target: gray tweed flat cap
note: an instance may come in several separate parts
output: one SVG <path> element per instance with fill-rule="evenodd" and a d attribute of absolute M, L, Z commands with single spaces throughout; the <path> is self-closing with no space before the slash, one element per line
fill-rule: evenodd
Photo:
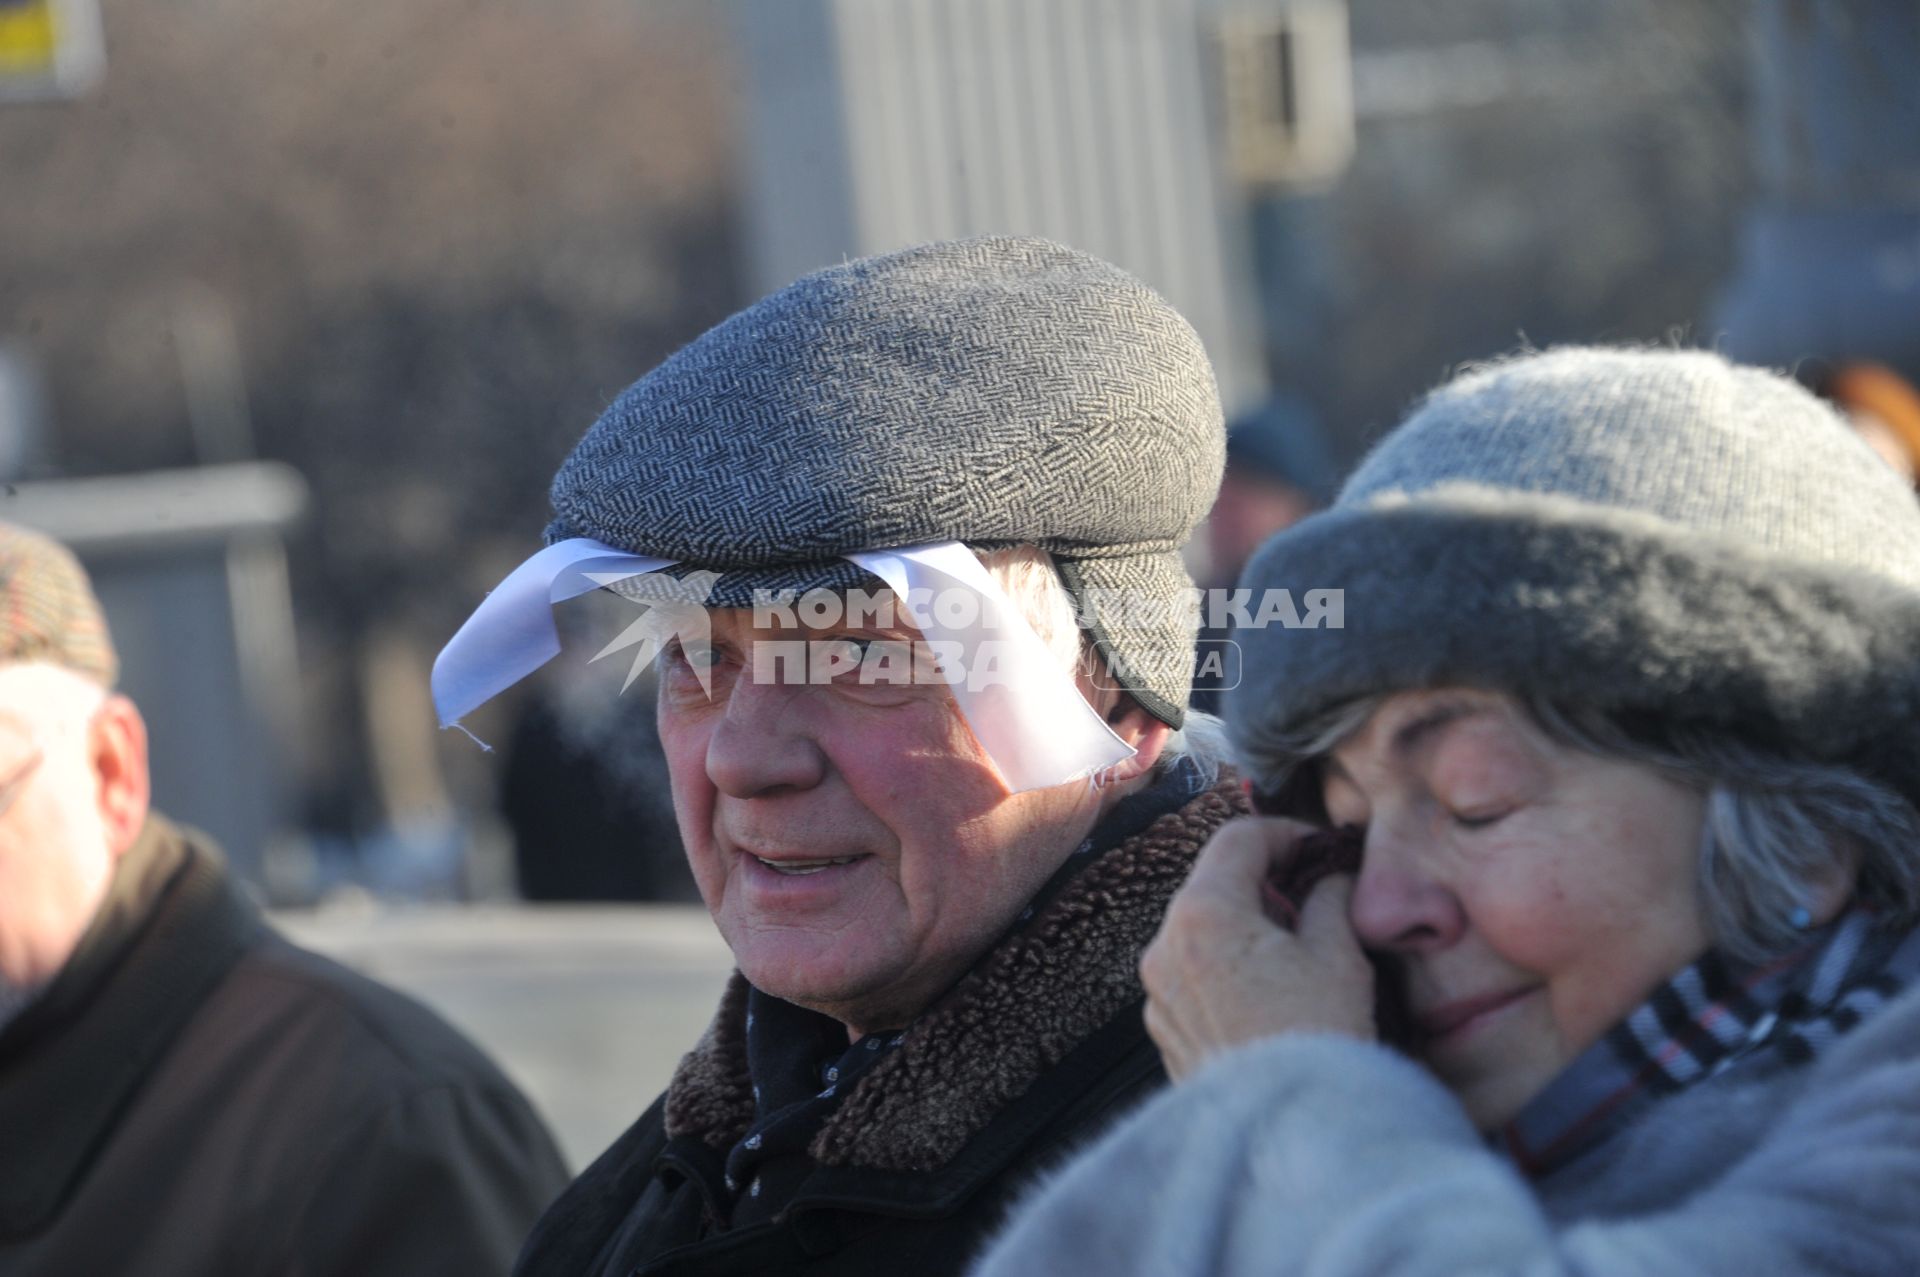
<path fill-rule="evenodd" d="M 983 550 L 1027 543 L 1051 552 L 1103 655 L 1143 707 L 1177 726 L 1189 691 L 1194 629 L 1177 601 L 1191 585 L 1177 553 L 1215 497 L 1223 462 L 1223 423 L 1212 370 L 1192 327 L 1152 290 L 1108 263 L 1042 239 L 988 238 L 927 245 L 837 266 L 803 278 L 713 328 L 624 391 L 591 428 L 554 478 L 548 542 L 579 536 L 721 574 L 711 603 L 744 607 L 755 591 L 878 584 L 840 554 L 953 539 Z M 1122 596 L 1139 596 L 1161 607 L 1126 607 Z"/>
<path fill-rule="evenodd" d="M 1569 348 L 1483 366 L 1436 391 L 1361 463 L 1332 508 L 1273 538 L 1246 569 L 1244 586 L 1344 589 L 1344 628 L 1240 633 L 1247 678 L 1226 700 L 1229 726 L 1243 753 L 1271 785 L 1295 763 L 1286 740 L 1339 703 L 1375 693 L 1452 684 L 1537 694 L 1565 705 L 1592 707 L 1656 738 L 1679 730 L 1727 736 L 1791 757 L 1851 766 L 1920 800 L 1920 510 L 1911 491 L 1828 408 L 1787 379 L 1707 352 Z"/>

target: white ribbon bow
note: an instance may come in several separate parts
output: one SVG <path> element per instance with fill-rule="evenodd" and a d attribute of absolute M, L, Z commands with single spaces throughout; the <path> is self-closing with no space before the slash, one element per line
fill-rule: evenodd
<path fill-rule="evenodd" d="M 1135 753 L 1082 697 L 1074 682 L 976 557 L 961 543 L 949 541 L 911 547 L 860 552 L 843 556 L 882 580 L 903 604 L 960 587 L 977 595 L 978 607 L 952 610 L 971 619 L 956 625 L 942 619 L 940 608 L 917 608 L 914 619 L 929 642 L 958 645 L 970 667 L 984 653 L 992 654 L 992 678 L 959 677 L 947 684 L 963 716 L 1011 793 L 1042 788 L 1097 774 Z M 555 604 L 671 566 L 674 560 L 633 555 L 587 538 L 576 538 L 547 547 L 527 560 L 494 590 L 442 650 L 432 671 L 433 698 L 442 728 L 455 727 L 468 713 L 547 663 L 562 650 L 551 612 Z M 626 685 L 671 635 L 705 625 L 704 601 L 718 573 L 693 573 L 592 659 L 638 644 L 637 664 Z"/>

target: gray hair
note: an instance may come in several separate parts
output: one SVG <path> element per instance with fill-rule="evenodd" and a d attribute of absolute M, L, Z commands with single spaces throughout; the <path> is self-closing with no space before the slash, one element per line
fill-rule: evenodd
<path fill-rule="evenodd" d="M 1163 749 L 1159 768 L 1163 769 L 1177 759 L 1185 758 L 1191 761 L 1206 785 L 1213 785 L 1220 779 L 1221 771 L 1233 765 L 1233 756 L 1225 725 L 1220 718 L 1188 708 L 1182 727 L 1172 734 Z"/>
<path fill-rule="evenodd" d="M 1854 769 L 1781 756 L 1724 735 L 1668 732 L 1653 740 L 1602 712 L 1522 695 L 1515 700 L 1548 737 L 1571 748 L 1651 768 L 1704 793 L 1706 803 L 1696 871 L 1705 923 L 1720 948 L 1738 960 L 1760 961 L 1792 948 L 1802 935 L 1794 914 L 1808 905 L 1816 883 L 1837 871 L 1854 874 L 1854 899 L 1878 909 L 1896 924 L 1909 925 L 1920 916 L 1920 809 L 1893 788 Z M 1269 729 L 1247 745 L 1247 760 L 1263 788 L 1299 800 L 1319 801 L 1301 788 L 1317 780 L 1315 764 L 1362 727 L 1391 693 L 1349 700 L 1290 733 Z"/>

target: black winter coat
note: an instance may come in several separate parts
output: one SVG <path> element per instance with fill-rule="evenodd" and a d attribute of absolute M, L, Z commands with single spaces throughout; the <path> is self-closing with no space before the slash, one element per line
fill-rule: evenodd
<path fill-rule="evenodd" d="M 358 1277 L 504 1273 L 537 1213 L 565 1184 L 565 1167 L 541 1122 L 518 1091 L 478 1050 L 423 1006 L 280 938 L 228 880 L 219 858 L 156 816 L 118 867 L 108 897 L 54 984 L 0 1033 L 0 1274 Z"/>
<path fill-rule="evenodd" d="M 1237 785 L 1229 781 L 1199 795 L 1081 869 L 1032 919 L 987 956 L 952 993 L 908 1028 L 900 1045 L 863 1075 L 806 1150 L 812 1169 L 772 1221 L 732 1229 L 722 1162 L 755 1117 L 745 1040 L 746 982 L 736 975 L 708 1032 L 681 1065 L 666 1093 L 542 1216 L 515 1269 L 523 1277 L 600 1275 L 897 1274 L 930 1277 L 962 1273 L 1022 1190 L 1164 1082 L 1160 1060 L 1142 1026 L 1137 961 L 1201 846 L 1220 823 L 1246 810 Z"/>

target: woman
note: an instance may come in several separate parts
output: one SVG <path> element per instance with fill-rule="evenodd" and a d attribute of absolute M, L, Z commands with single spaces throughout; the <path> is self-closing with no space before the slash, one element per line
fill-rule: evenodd
<path fill-rule="evenodd" d="M 1920 1271 L 1920 989 L 1920 511 L 1900 483 L 1830 411 L 1786 380 L 1700 352 L 1573 349 L 1521 357 L 1473 372 L 1436 392 L 1358 468 L 1334 509 L 1274 538 L 1247 571 L 1251 588 L 1345 588 L 1345 628 L 1243 632 L 1247 678 L 1226 709 L 1267 817 L 1233 823 L 1214 837 L 1147 956 L 1148 1025 L 1178 1081 L 1034 1196 L 983 1261 L 982 1273 L 1907 1273 Z M 1321 881 L 1290 932 L 1267 920 L 1260 885 L 1315 826 L 1353 826 L 1364 840 L 1358 875 Z M 1397 1051 L 1375 1041 L 1375 975 L 1415 1026 Z"/>

